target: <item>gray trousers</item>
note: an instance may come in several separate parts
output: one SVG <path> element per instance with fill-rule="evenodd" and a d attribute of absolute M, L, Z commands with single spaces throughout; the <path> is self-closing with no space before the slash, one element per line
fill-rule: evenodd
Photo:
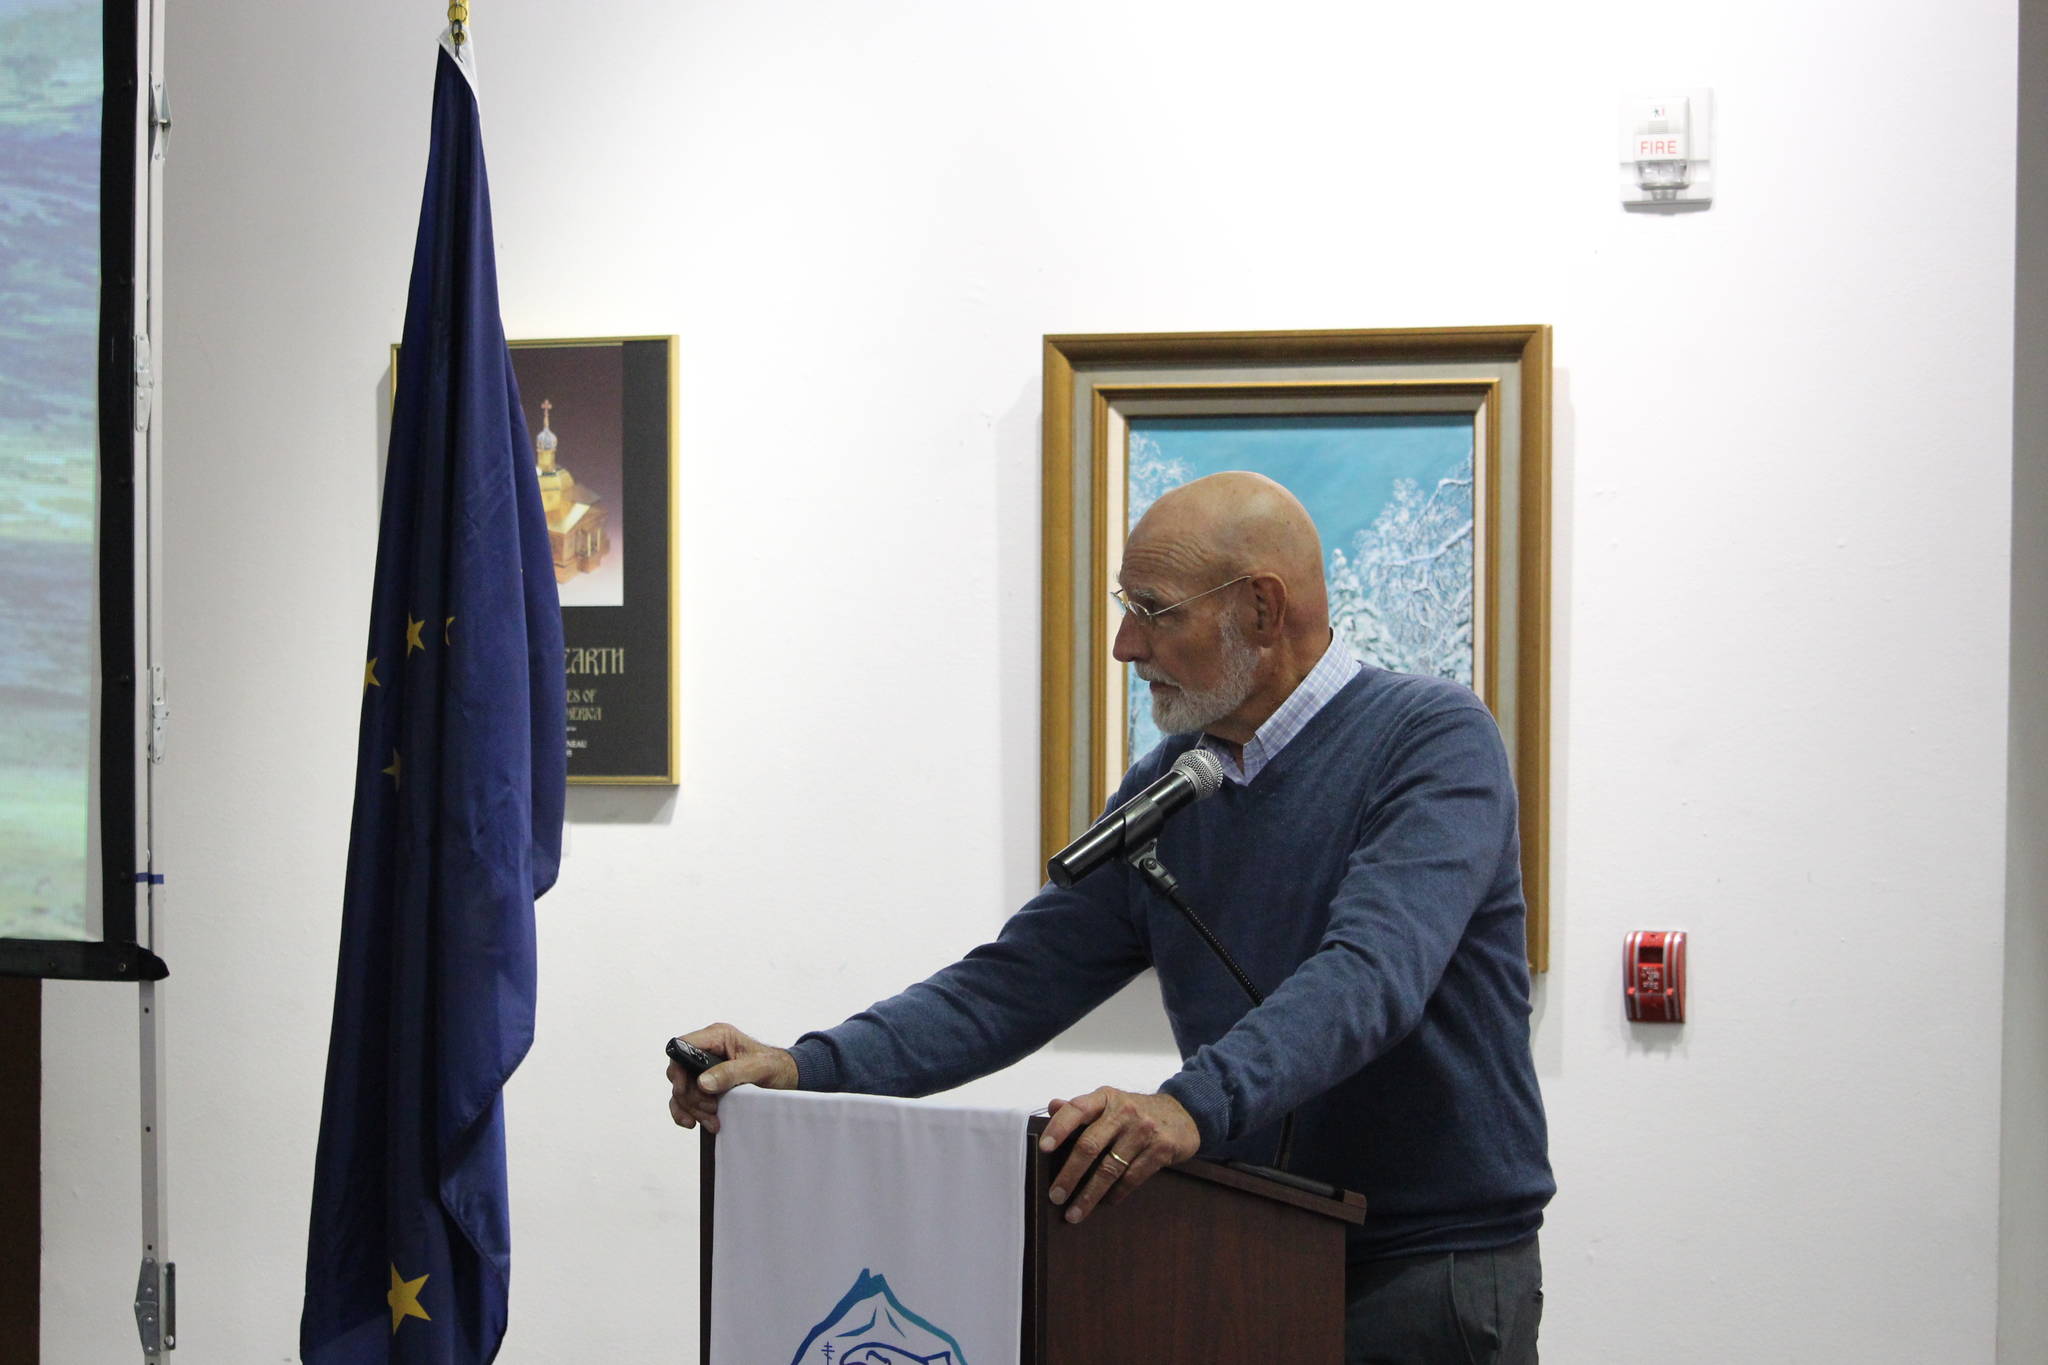
<path fill-rule="evenodd" d="M 1535 1365 L 1543 1296 L 1540 1257 L 1535 1236 L 1498 1250 L 1405 1257 L 1351 1264 L 1346 1271 L 1346 1365 Z"/>

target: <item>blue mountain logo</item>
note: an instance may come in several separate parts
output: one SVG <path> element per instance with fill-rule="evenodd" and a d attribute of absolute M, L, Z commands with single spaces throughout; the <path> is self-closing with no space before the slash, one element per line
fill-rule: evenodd
<path fill-rule="evenodd" d="M 849 1290 L 823 1321 L 813 1328 L 791 1361 L 791 1365 L 968 1365 L 965 1354 L 952 1336 L 902 1305 L 884 1277 L 863 1269 Z"/>

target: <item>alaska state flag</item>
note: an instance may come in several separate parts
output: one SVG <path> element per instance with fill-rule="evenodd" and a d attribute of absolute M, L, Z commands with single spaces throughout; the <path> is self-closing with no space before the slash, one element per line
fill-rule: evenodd
<path fill-rule="evenodd" d="M 338 973 L 311 1213 L 300 1349 L 307 1365 L 401 1362 L 479 1365 L 496 1357 L 507 1320 L 510 1244 L 501 1087 L 529 1049 L 535 1016 L 534 900 L 556 879 L 566 781 L 563 642 L 549 536 L 499 310 L 471 49 L 443 36 L 434 98 L 432 136 L 396 384 L 367 654 Z"/>

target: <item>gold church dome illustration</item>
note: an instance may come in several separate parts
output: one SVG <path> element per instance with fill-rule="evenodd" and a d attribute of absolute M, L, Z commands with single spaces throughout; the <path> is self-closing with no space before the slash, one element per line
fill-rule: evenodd
<path fill-rule="evenodd" d="M 581 498 L 573 474 L 557 465 L 558 438 L 551 428 L 552 401 L 544 399 L 542 403 L 543 426 L 535 439 L 537 470 L 544 507 L 547 513 L 551 530 L 566 529 L 566 519 L 572 515 L 578 502 L 591 500 Z"/>
<path fill-rule="evenodd" d="M 559 437 L 551 428 L 552 400 L 542 400 L 543 426 L 535 438 L 536 471 L 550 536 L 558 585 L 597 568 L 610 548 L 606 525 L 606 513 L 598 494 L 578 485 L 572 473 L 558 464 Z"/>

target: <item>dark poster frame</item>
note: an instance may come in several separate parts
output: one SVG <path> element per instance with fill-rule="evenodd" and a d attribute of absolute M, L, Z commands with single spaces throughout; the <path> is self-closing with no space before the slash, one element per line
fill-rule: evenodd
<path fill-rule="evenodd" d="M 559 376 L 580 353 L 618 352 L 616 374 L 601 385 L 606 403 L 616 402 L 616 416 L 606 413 L 607 431 L 616 430 L 616 449 L 600 457 L 596 467 L 621 487 L 596 487 L 597 504 L 616 514 L 616 539 L 623 548 L 622 599 L 614 604 L 563 606 L 570 784 L 674 785 L 678 782 L 676 612 L 674 501 L 676 466 L 677 338 L 671 335 L 513 340 L 509 342 L 532 437 L 539 440 L 543 400 L 555 405 L 566 424 L 576 390 L 558 391 L 559 377 L 544 395 L 536 381 L 546 368 Z M 570 427 L 561 434 L 561 463 L 589 486 L 588 470 Z"/>

